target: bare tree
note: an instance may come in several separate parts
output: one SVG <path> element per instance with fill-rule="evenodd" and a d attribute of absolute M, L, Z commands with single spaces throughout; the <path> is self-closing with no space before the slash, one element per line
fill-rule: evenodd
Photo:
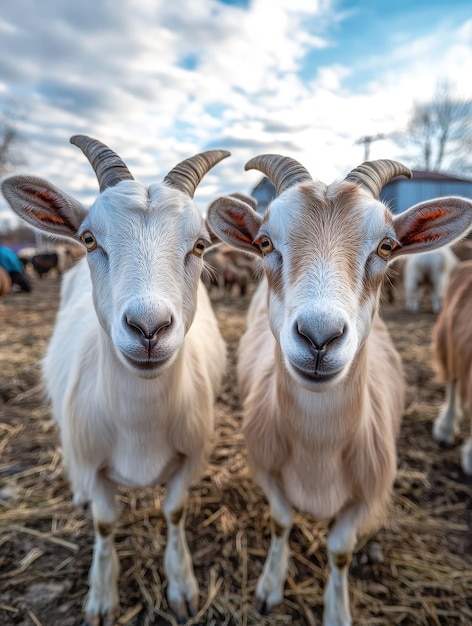
<path fill-rule="evenodd" d="M 8 173 L 13 169 L 24 163 L 24 159 L 20 150 L 21 138 L 16 126 L 15 122 L 17 115 L 6 109 L 0 115 L 0 177 Z"/>
<path fill-rule="evenodd" d="M 396 135 L 397 142 L 403 147 L 408 149 L 408 153 L 402 158 L 411 164 L 413 168 L 461 174 L 472 173 L 472 100 L 463 99 L 457 96 L 452 85 L 448 81 L 442 80 L 437 86 L 436 91 L 431 101 L 422 103 L 416 102 L 406 131 Z"/>

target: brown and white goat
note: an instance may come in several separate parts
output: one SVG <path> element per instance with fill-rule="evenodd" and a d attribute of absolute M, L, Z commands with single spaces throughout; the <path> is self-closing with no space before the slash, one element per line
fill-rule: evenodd
<path fill-rule="evenodd" d="M 2 267 L 0 267 L 0 296 L 5 295 L 9 293 L 11 289 L 12 283 L 9 273 Z"/>
<path fill-rule="evenodd" d="M 331 571 L 325 594 L 324 625 L 346 626 L 351 623 L 348 589 L 348 568 L 358 535 L 374 526 L 386 509 L 396 471 L 396 439 L 403 410 L 404 384 L 400 358 L 378 313 L 380 287 L 389 263 L 400 255 L 434 249 L 459 237 L 472 223 L 472 201 L 461 198 L 445 198 L 426 201 L 395 217 L 378 198 L 383 185 L 396 175 L 412 176 L 409 170 L 397 162 L 385 160 L 364 163 L 345 178 L 328 186 L 314 180 L 302 165 L 290 158 L 277 155 L 263 155 L 250 160 L 245 169 L 258 169 L 272 180 L 278 193 L 262 217 L 239 198 L 223 197 L 212 202 L 207 213 L 210 226 L 220 239 L 261 258 L 265 276 L 253 297 L 247 316 L 247 329 L 240 342 L 238 373 L 244 412 L 243 427 L 254 477 L 263 489 L 270 503 L 272 535 L 269 553 L 256 590 L 256 606 L 261 610 L 269 610 L 282 600 L 288 562 L 288 538 L 292 522 L 292 505 L 321 519 L 334 520 L 328 538 L 328 552 Z"/>
<path fill-rule="evenodd" d="M 459 430 L 459 424 L 464 412 L 472 420 L 472 260 L 460 263 L 451 275 L 447 284 L 443 306 L 433 330 L 432 347 L 439 381 L 445 385 L 445 401 L 434 424 L 433 435 L 437 443 L 453 444 Z M 463 471 L 472 477 L 472 433 L 463 445 L 461 458 Z"/>
<path fill-rule="evenodd" d="M 472 260 L 472 240 L 469 238 L 460 241 L 453 245 L 451 249 L 455 255 L 461 262 L 469 260 Z"/>
<path fill-rule="evenodd" d="M 167 525 L 167 542 L 164 559 L 168 601 L 181 623 L 197 611 L 199 592 L 185 535 L 185 510 L 189 485 L 201 475 L 207 462 L 213 429 L 213 404 L 225 366 L 225 346 L 206 290 L 200 279 L 205 248 L 212 243 L 204 218 L 191 199 L 202 177 L 229 152 L 215 150 L 196 155 L 175 166 L 161 182 L 146 186 L 136 182 L 121 158 L 97 140 L 77 135 L 70 140 L 82 150 L 96 172 L 101 192 L 89 209 L 45 180 L 29 176 L 14 176 L 2 181 L 2 191 L 14 210 L 29 223 L 49 233 L 80 242 L 87 254 L 65 275 L 57 319 L 42 368 L 55 419 L 59 425 L 65 460 L 76 504 L 91 500 L 96 542 L 89 577 L 90 588 L 85 607 L 86 624 L 108 626 L 115 624 L 118 607 L 118 561 L 113 539 L 118 513 L 115 495 L 118 484 L 133 488 L 167 484 L 163 510 Z"/>

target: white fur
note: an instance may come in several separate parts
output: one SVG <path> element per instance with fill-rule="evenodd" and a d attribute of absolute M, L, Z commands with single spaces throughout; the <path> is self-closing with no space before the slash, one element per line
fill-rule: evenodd
<path fill-rule="evenodd" d="M 440 249 L 411 256 L 405 259 L 404 270 L 405 310 L 412 312 L 418 312 L 421 300 L 422 290 L 425 285 L 429 286 L 430 292 L 431 309 L 433 313 L 438 313 L 441 309 L 444 291 L 448 279 L 452 271 L 460 261 L 448 246 Z"/>
<path fill-rule="evenodd" d="M 185 193 L 161 183 L 148 188 L 129 179 L 103 191 L 88 212 L 70 197 L 56 190 L 63 215 L 67 215 L 70 224 L 78 223 L 77 233 L 68 225 L 70 238 L 92 232 L 99 245 L 65 275 L 55 327 L 43 363 L 44 380 L 60 430 L 64 456 L 76 503 L 91 500 L 96 536 L 93 560 L 89 578 L 90 586 L 84 617 L 92 623 L 113 624 L 118 610 L 118 562 L 113 544 L 113 533 L 118 517 L 115 495 L 116 486 L 145 487 L 166 483 L 167 491 L 163 509 L 169 529 L 164 563 L 168 582 L 168 601 L 180 620 L 197 611 L 198 587 L 184 533 L 185 506 L 189 484 L 200 476 L 207 462 L 213 430 L 213 404 L 225 367 L 225 346 L 206 290 L 200 279 L 203 261 L 193 250 L 197 240 L 211 241 L 202 215 Z M 38 189 L 46 204 L 53 191 L 46 181 L 15 176 L 3 189 L 12 206 L 25 218 L 24 189 Z M 161 328 L 152 348 L 136 327 L 137 323 L 146 329 Z M 41 202 L 31 193 L 28 206 L 35 206 L 38 226 L 45 229 Z"/>

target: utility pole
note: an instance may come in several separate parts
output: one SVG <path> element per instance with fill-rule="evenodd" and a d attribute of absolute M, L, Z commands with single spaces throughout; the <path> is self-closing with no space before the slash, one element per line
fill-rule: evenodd
<path fill-rule="evenodd" d="M 370 154 L 370 147 L 372 142 L 383 139 L 388 135 L 380 133 L 376 135 L 367 135 L 360 138 L 354 143 L 359 144 L 364 144 L 364 161 L 368 161 Z"/>

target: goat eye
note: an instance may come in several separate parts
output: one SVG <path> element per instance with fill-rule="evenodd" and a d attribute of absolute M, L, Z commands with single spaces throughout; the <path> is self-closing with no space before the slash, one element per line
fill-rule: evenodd
<path fill-rule="evenodd" d="M 86 247 L 88 251 L 94 250 L 97 246 L 97 243 L 95 238 L 91 232 L 89 231 L 85 231 L 80 237 Z"/>
<path fill-rule="evenodd" d="M 202 256 L 204 252 L 206 247 L 205 242 L 201 239 L 199 239 L 194 245 L 193 249 L 193 253 L 197 256 L 201 257 Z"/>
<path fill-rule="evenodd" d="M 379 244 L 377 249 L 377 253 L 380 257 L 384 259 L 388 259 L 393 250 L 397 247 L 397 243 L 390 237 L 386 237 Z"/>
<path fill-rule="evenodd" d="M 273 246 L 272 242 L 268 237 L 264 236 L 262 237 L 261 237 L 258 243 L 260 249 L 263 255 L 266 255 L 273 251 Z"/>

